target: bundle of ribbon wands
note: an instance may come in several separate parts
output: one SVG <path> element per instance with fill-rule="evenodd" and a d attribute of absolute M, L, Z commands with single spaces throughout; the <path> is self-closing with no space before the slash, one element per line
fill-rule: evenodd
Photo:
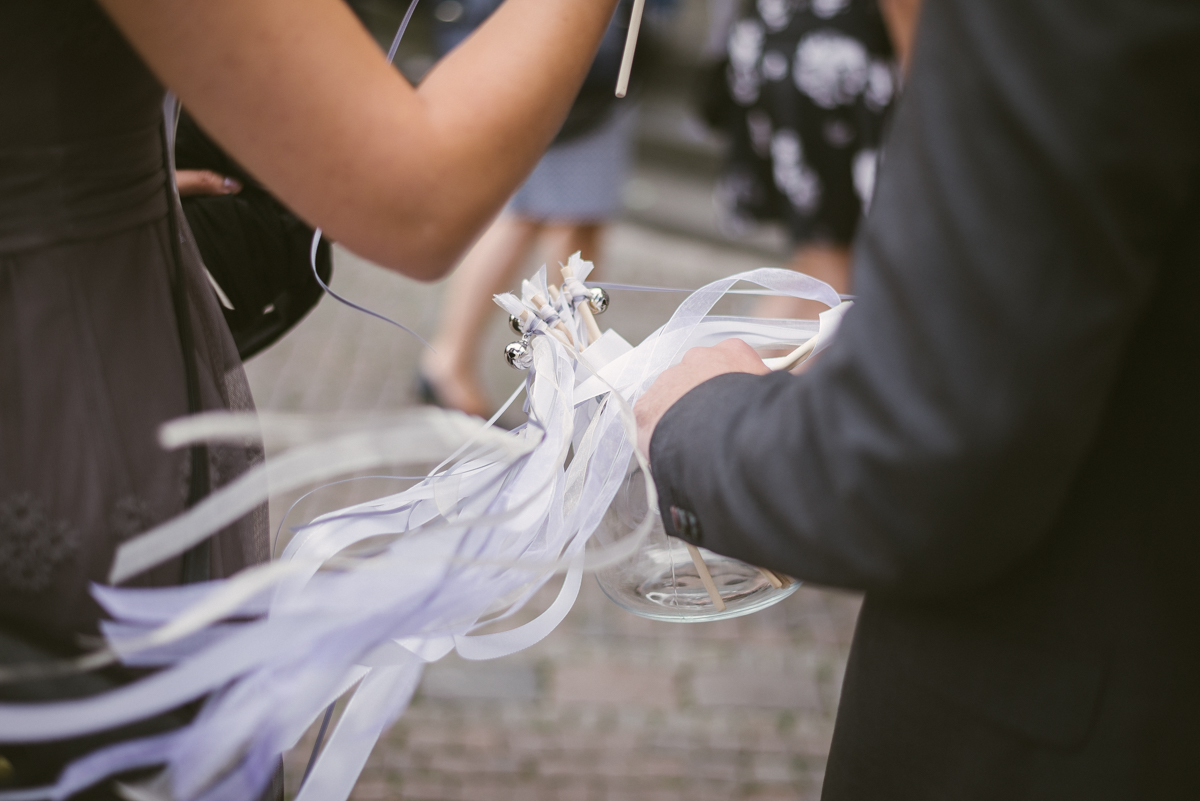
<path fill-rule="evenodd" d="M 510 327 L 523 338 L 506 346 L 505 355 L 510 365 L 516 369 L 526 370 L 532 366 L 530 338 L 538 333 L 546 333 L 563 346 L 571 350 L 586 364 L 584 351 L 604 336 L 594 318 L 608 309 L 609 296 L 602 287 L 584 285 L 583 280 L 591 270 L 591 265 L 575 254 L 566 265 L 560 265 L 562 280 L 561 286 L 546 281 L 544 271 L 522 283 L 522 297 L 519 308 L 513 305 L 513 296 L 497 296 L 498 303 L 510 311 Z M 727 605 L 700 550 L 690 542 L 683 542 L 715 611 L 724 612 Z M 768 367 L 775 371 L 791 369 L 811 356 L 817 343 L 816 336 L 784 355 L 765 360 Z M 757 568 L 773 589 L 782 589 L 791 585 L 792 580 L 765 568 Z"/>
<path fill-rule="evenodd" d="M 129 797 L 206 801 L 259 797 L 274 774 L 279 754 L 293 747 L 336 699 L 346 698 L 345 710 L 312 765 L 296 801 L 346 801 L 375 741 L 405 710 L 426 664 L 454 652 L 466 660 L 502 659 L 547 637 L 572 609 L 585 572 L 595 572 L 608 596 L 630 611 L 659 620 L 696 621 L 747 614 L 781 601 L 798 583 L 690 545 L 692 564 L 673 561 L 678 541 L 663 537 L 649 464 L 639 450 L 632 404 L 689 349 L 738 336 L 755 348 L 795 347 L 784 363 L 812 357 L 832 339 L 845 304 L 831 287 L 802 273 L 764 268 L 722 278 L 688 294 L 665 323 L 634 348 L 612 329 L 601 332 L 594 318 L 608 303 L 603 290 L 585 285 L 592 266 L 575 255 L 558 286 L 550 287 L 543 269 L 522 285 L 521 296 L 502 294 L 496 301 L 514 317 L 522 339 L 509 348 L 512 363 L 524 369 L 527 423 L 511 433 L 456 412 L 424 407 L 368 418 L 328 418 L 320 415 L 211 413 L 171 422 L 159 434 L 164 448 L 272 437 L 284 448 L 193 507 L 120 545 L 106 585 L 92 585 L 92 595 L 106 611 L 103 646 L 77 660 L 0 668 L 0 683 L 90 671 L 116 662 L 148 673 L 133 682 L 94 696 L 41 703 L 0 703 L 0 743 L 30 743 L 72 739 L 118 728 L 200 700 L 203 710 L 181 728 L 100 747 L 74 760 L 51 785 L 0 791 L 0 801 L 60 801 L 108 777 L 148 768 L 158 772 L 129 789 Z M 323 514 L 297 527 L 275 560 L 215 582 L 160 588 L 118 586 L 200 543 L 277 493 L 329 482 L 386 465 L 428 466 L 438 465 L 402 491 Z M 714 305 L 741 281 L 829 306 L 818 322 L 709 315 Z M 554 601 L 531 620 L 499 631 L 493 627 L 521 611 L 556 574 L 564 577 Z"/>

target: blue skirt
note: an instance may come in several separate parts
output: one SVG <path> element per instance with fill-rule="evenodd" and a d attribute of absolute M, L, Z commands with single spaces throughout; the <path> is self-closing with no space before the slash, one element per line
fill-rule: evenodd
<path fill-rule="evenodd" d="M 593 132 L 550 148 L 543 157 L 525 183 L 510 200 L 507 212 L 517 216 L 552 222 L 602 222 L 615 217 L 620 208 L 622 189 L 630 167 L 636 119 L 635 108 L 619 102 L 606 122 Z"/>

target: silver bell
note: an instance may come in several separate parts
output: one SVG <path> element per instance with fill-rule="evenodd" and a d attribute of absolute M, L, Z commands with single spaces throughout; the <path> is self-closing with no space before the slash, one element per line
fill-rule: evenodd
<path fill-rule="evenodd" d="M 594 314 L 602 314 L 607 310 L 609 303 L 609 295 L 602 287 L 590 287 L 588 290 L 588 305 Z"/>
<path fill-rule="evenodd" d="M 523 340 L 514 342 L 508 344 L 504 350 L 506 359 L 512 368 L 520 370 L 527 370 L 532 366 L 533 360 L 533 353 L 532 348 L 528 342 Z"/>
<path fill-rule="evenodd" d="M 514 333 L 520 336 L 524 334 L 521 325 L 520 319 L 515 315 L 509 315 L 509 324 Z"/>

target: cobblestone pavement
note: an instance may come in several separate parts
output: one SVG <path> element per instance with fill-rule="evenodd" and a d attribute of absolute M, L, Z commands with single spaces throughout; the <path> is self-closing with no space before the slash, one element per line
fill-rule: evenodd
<path fill-rule="evenodd" d="M 850 595 L 805 587 L 775 607 L 745 618 L 710 624 L 667 624 L 643 620 L 616 608 L 588 578 L 579 601 L 565 622 L 541 644 L 506 659 L 470 664 L 452 656 L 428 668 L 413 706 L 374 749 L 353 798 L 428 801 L 504 799 L 637 801 L 818 798 L 858 599 Z M 357 412 L 396 408 L 413 402 L 414 367 L 420 346 L 413 338 L 326 299 L 302 325 L 247 366 L 257 402 L 264 409 Z M 651 226 L 625 222 L 611 229 L 605 248 L 605 280 L 692 288 L 735 271 L 780 264 L 766 254 L 668 234 Z M 412 282 L 337 251 L 334 288 L 428 334 L 434 322 L 441 286 Z M 664 321 L 681 295 L 614 292 L 611 310 L 601 321 L 636 342 Z M 521 379 L 503 363 L 501 348 L 513 337 L 498 313 L 480 357 L 497 404 Z M 297 507 L 289 521 L 308 518 L 325 509 L 396 490 L 389 482 L 365 481 L 322 493 Z M 287 758 L 289 790 L 295 792 L 311 746 L 313 733 Z M 277 525 L 292 496 L 274 499 L 271 516 Z M 730 311 L 745 311 L 745 298 L 723 301 Z M 655 176 L 655 191 L 671 197 L 673 189 Z M 544 608 L 549 596 L 534 600 L 533 608 Z"/>
<path fill-rule="evenodd" d="M 590 580 L 568 619 L 543 642 L 526 651 L 491 663 L 470 663 L 451 657 L 429 666 L 414 705 L 375 749 L 354 794 L 355 799 L 451 800 L 714 801 L 818 798 L 857 600 L 849 595 L 804 588 L 777 606 L 746 618 L 707 624 L 665 624 L 639 619 L 614 606 Z M 289 787 L 295 787 L 309 750 L 301 746 L 289 761 Z"/>

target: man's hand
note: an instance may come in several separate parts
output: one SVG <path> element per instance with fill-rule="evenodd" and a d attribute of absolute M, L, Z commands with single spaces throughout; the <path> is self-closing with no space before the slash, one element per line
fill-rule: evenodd
<path fill-rule="evenodd" d="M 185 170 L 176 170 L 176 181 L 179 195 L 183 197 L 204 195 L 209 196 L 215 196 L 235 194 L 241 191 L 243 185 L 234 178 L 222 176 L 208 170 Z"/>
<path fill-rule="evenodd" d="M 651 438 L 658 422 L 668 409 L 685 394 L 698 385 L 717 375 L 733 372 L 764 374 L 770 371 L 754 350 L 741 339 L 728 339 L 713 347 L 700 347 L 689 350 L 679 364 L 664 371 L 649 389 L 636 403 L 634 409 L 638 427 L 638 448 L 648 458 Z"/>

